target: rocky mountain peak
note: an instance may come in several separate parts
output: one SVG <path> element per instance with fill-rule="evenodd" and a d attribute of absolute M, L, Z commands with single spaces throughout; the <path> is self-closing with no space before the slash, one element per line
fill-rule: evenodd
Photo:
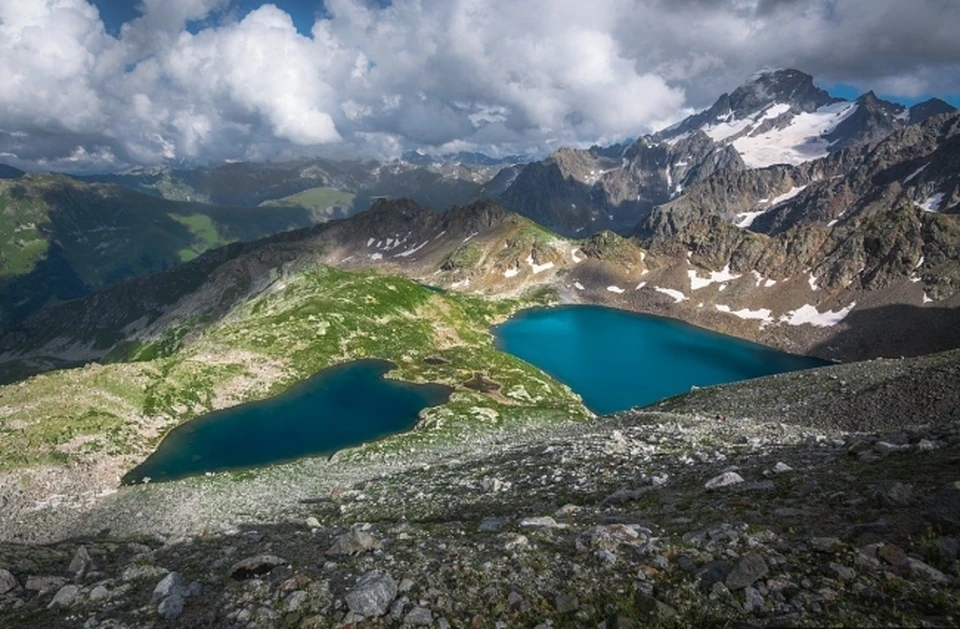
<path fill-rule="evenodd" d="M 957 111 L 957 108 L 939 98 L 932 98 L 916 104 L 909 108 L 909 120 L 910 124 L 918 124 L 934 116 Z"/>
<path fill-rule="evenodd" d="M 737 88 L 729 97 L 730 110 L 735 114 L 747 114 L 775 103 L 786 103 L 801 111 L 811 112 L 822 106 L 840 100 L 832 97 L 825 91 L 815 86 L 811 75 L 792 69 L 780 69 L 756 74 L 748 83 Z"/>

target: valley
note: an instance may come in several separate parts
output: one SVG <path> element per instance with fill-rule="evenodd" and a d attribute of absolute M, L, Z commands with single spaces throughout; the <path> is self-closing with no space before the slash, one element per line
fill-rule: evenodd
<path fill-rule="evenodd" d="M 959 497 L 953 468 L 960 443 L 960 112 L 937 98 L 908 108 L 867 94 L 853 101 L 834 98 L 801 71 L 761 72 L 703 112 L 624 145 L 560 150 L 543 160 L 409 153 L 394 162 L 318 159 L 180 169 L 165 167 L 73 177 L 0 169 L 0 613 L 17 628 L 47 624 L 108 629 L 124 626 L 348 626 L 376 618 L 373 625 L 527 626 L 548 618 L 558 626 L 713 625 L 728 623 L 950 625 L 957 619 Z M 371 387 L 352 390 L 367 406 L 328 405 L 327 422 L 385 421 L 383 429 L 308 448 L 252 459 L 230 443 L 254 438 L 212 430 L 200 448 L 174 453 L 176 439 L 211 425 L 211 419 L 296 399 L 309 379 L 367 365 L 390 391 L 438 393 L 402 404 Z M 502 333 L 540 317 L 536 351 L 565 365 L 511 349 Z M 299 434 L 266 411 L 255 422 L 261 442 Z M 617 396 L 639 378 L 655 382 L 648 397 Z M 396 403 L 407 411 L 389 427 L 376 405 Z M 236 462 L 211 465 L 229 447 Z M 591 394 L 573 374 L 600 384 Z"/>

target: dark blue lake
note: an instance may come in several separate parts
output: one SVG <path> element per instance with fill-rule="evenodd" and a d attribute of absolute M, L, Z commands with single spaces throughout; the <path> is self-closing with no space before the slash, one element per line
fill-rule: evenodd
<path fill-rule="evenodd" d="M 331 367 L 298 384 L 279 396 L 211 413 L 175 428 L 165 437 L 152 455 L 123 478 L 123 484 L 142 482 L 147 476 L 152 480 L 169 480 L 207 472 L 251 467 L 285 461 L 309 455 L 330 454 L 340 449 L 408 430 L 414 426 L 422 408 L 446 403 L 452 390 L 448 387 L 436 384 L 419 385 L 382 378 L 395 365 L 383 360 L 362 360 Z"/>
<path fill-rule="evenodd" d="M 827 361 L 786 353 L 669 319 L 594 306 L 565 306 L 524 311 L 495 329 L 498 347 L 540 368 L 578 393 L 593 412 L 603 414 L 649 404 L 664 398 L 689 391 L 692 386 L 707 386 L 826 365 Z"/>

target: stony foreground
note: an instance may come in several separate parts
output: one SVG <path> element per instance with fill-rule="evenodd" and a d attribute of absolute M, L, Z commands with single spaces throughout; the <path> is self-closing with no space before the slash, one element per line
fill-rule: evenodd
<path fill-rule="evenodd" d="M 733 415 L 631 412 L 484 455 L 464 456 L 389 474 L 290 505 L 281 517 L 238 525 L 233 532 L 117 539 L 96 536 L 44 545 L 0 544 L 0 616 L 3 627 L 472 627 L 797 626 L 956 626 L 960 620 L 960 423 L 952 412 L 930 417 L 928 425 L 887 426 L 871 434 L 839 431 L 818 420 L 816 431 L 788 412 L 779 422 L 751 419 L 749 403 L 732 404 L 738 387 L 726 387 L 715 403 Z"/>

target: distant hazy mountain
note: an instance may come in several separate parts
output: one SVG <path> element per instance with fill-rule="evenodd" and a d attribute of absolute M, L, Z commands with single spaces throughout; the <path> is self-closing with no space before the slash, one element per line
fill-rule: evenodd
<path fill-rule="evenodd" d="M 313 224 L 319 218 L 300 207 L 280 207 L 267 209 L 222 207 L 164 200 L 111 185 L 81 183 L 62 175 L 28 175 L 0 182 L 0 328 L 8 326 L 49 303 L 77 298 L 124 278 L 167 269 L 194 258 L 205 250 L 238 240 L 251 240 L 281 231 Z"/>
<path fill-rule="evenodd" d="M 255 206 L 317 189 L 332 189 L 352 196 L 353 202 L 348 214 L 367 209 L 373 199 L 381 197 L 395 198 L 408 197 L 439 210 L 474 199 L 483 185 L 498 173 L 500 166 L 452 163 L 415 165 L 401 160 L 385 163 L 369 160 L 340 160 L 316 158 L 280 163 L 239 163 L 189 169 L 141 168 L 122 173 L 78 177 L 81 181 L 112 183 L 140 192 L 173 200 L 240 206 Z"/>
<path fill-rule="evenodd" d="M 25 174 L 23 171 L 17 169 L 5 164 L 0 164 L 0 179 L 15 179 Z"/>
<path fill-rule="evenodd" d="M 529 162 L 533 160 L 532 156 L 510 155 L 503 157 L 494 157 L 478 152 L 461 152 L 438 155 L 430 155 L 418 150 L 404 152 L 400 160 L 411 164 L 421 166 L 437 166 L 448 163 L 456 163 L 468 166 L 503 166 L 514 165 Z"/>

